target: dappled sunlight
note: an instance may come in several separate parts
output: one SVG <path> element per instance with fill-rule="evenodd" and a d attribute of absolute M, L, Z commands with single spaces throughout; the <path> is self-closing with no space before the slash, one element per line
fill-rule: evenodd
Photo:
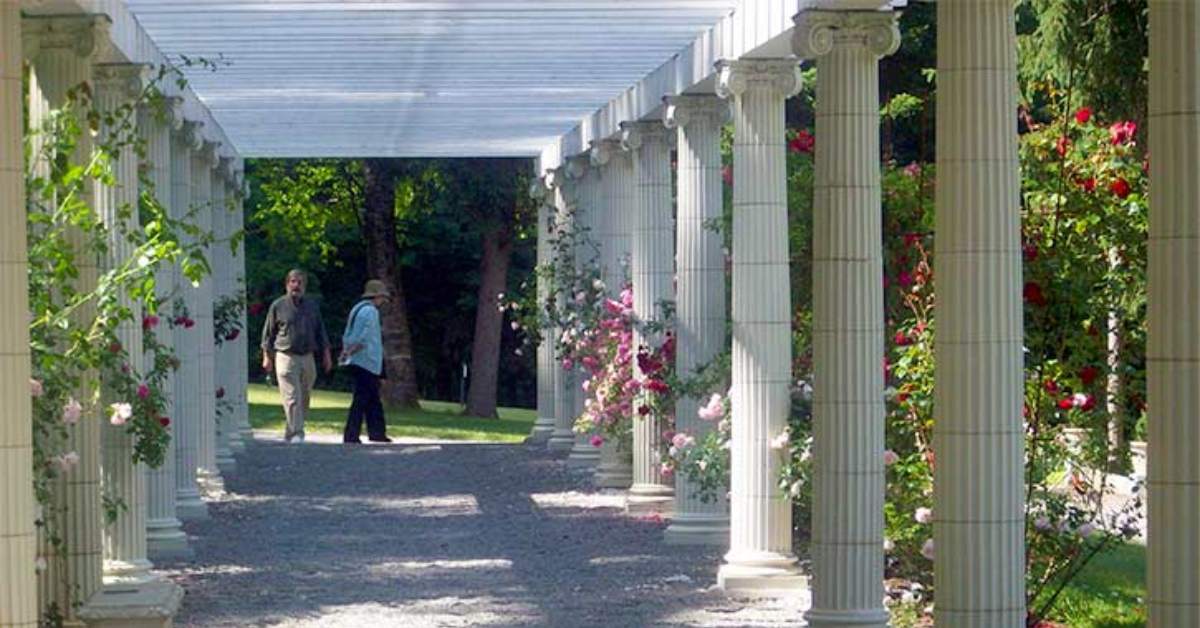
<path fill-rule="evenodd" d="M 554 493 L 540 493 L 530 494 L 530 499 L 540 508 L 544 510 L 561 509 L 588 509 L 611 508 L 624 508 L 625 502 L 624 495 L 617 493 L 606 494 L 602 493 L 583 493 L 575 491 Z"/>
<path fill-rule="evenodd" d="M 659 557 L 652 555 L 644 554 L 640 555 L 606 556 L 595 557 L 588 560 L 588 564 L 597 566 L 617 564 L 624 564 L 639 563 L 657 560 Z"/>
<path fill-rule="evenodd" d="M 498 626 L 525 625 L 539 623 L 541 618 L 536 606 L 490 596 L 470 597 L 446 596 L 432 599 L 418 600 L 400 604 L 381 604 L 375 603 L 344 605 L 324 605 L 319 607 L 319 616 L 290 619 L 286 625 L 293 628 L 361 628 L 367 626 L 435 625 L 440 626 Z"/>
<path fill-rule="evenodd" d="M 476 497 L 468 494 L 409 497 L 405 498 L 372 496 L 354 497 L 345 496 L 331 497 L 321 501 L 334 506 L 363 508 L 419 518 L 433 518 L 457 516 L 475 516 L 481 513 Z"/>
<path fill-rule="evenodd" d="M 500 570 L 511 569 L 513 565 L 511 560 L 499 558 L 491 559 L 438 560 L 428 561 L 405 561 L 381 563 L 367 567 L 368 572 L 374 574 L 386 574 L 391 575 L 398 571 L 414 572 L 420 571 L 457 570 L 470 570 L 474 571 L 487 570 Z"/>

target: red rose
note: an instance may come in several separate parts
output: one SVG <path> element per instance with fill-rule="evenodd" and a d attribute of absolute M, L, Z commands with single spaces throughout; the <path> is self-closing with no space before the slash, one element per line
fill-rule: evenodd
<path fill-rule="evenodd" d="M 896 398 L 898 403 L 903 404 L 908 400 L 908 393 L 902 392 L 898 393 Z"/>
<path fill-rule="evenodd" d="M 122 349 L 122 344 L 118 341 L 112 341 L 108 347 L 108 351 L 113 354 L 120 353 Z"/>
<path fill-rule="evenodd" d="M 912 281 L 912 276 L 906 271 L 900 271 L 897 278 L 897 281 L 900 286 L 907 286 L 911 285 Z"/>
<path fill-rule="evenodd" d="M 1099 370 L 1093 366 L 1089 365 L 1080 369 L 1078 376 L 1085 386 L 1091 386 L 1099 374 Z"/>
<path fill-rule="evenodd" d="M 215 391 L 215 395 L 217 399 L 222 399 L 225 395 L 225 391 L 223 387 L 218 387 Z"/>
<path fill-rule="evenodd" d="M 1090 119 L 1092 114 L 1092 110 L 1086 106 L 1079 109 L 1075 114 L 1075 121 L 1080 125 L 1086 124 Z"/>
<path fill-rule="evenodd" d="M 722 169 L 722 177 L 725 184 L 729 186 L 733 186 L 733 172 L 731 166 L 724 166 Z"/>
<path fill-rule="evenodd" d="M 170 425 L 170 419 L 167 417 L 163 416 L 158 418 L 158 420 L 161 426 L 166 427 Z"/>
<path fill-rule="evenodd" d="M 240 329 L 234 328 L 225 336 L 225 340 L 230 341 L 236 340 L 240 334 Z"/>
<path fill-rule="evenodd" d="M 148 315 L 143 318 L 142 325 L 144 330 L 149 330 L 157 326 L 159 322 L 159 318 L 154 315 Z"/>
<path fill-rule="evenodd" d="M 788 142 L 789 151 L 796 153 L 812 153 L 815 145 L 815 138 L 808 130 L 800 130 L 792 140 Z"/>
<path fill-rule="evenodd" d="M 1059 400 L 1057 404 L 1060 409 L 1065 410 L 1070 410 L 1073 406 L 1072 398 L 1068 397 Z"/>
<path fill-rule="evenodd" d="M 1050 379 L 1046 379 L 1044 383 L 1044 389 L 1050 394 L 1055 394 L 1060 390 L 1056 382 Z"/>
<path fill-rule="evenodd" d="M 1095 406 L 1095 397 L 1091 395 L 1087 395 L 1086 399 L 1082 405 L 1080 406 L 1082 411 L 1091 411 Z"/>
<path fill-rule="evenodd" d="M 911 342 L 907 335 L 902 331 L 897 331 L 894 337 L 894 341 L 897 346 L 905 346 L 910 344 Z"/>
<path fill-rule="evenodd" d="M 649 414 L 651 410 L 649 406 L 642 405 L 637 408 L 638 414 L 644 416 Z"/>
<path fill-rule="evenodd" d="M 1109 186 L 1110 191 L 1116 196 L 1121 199 L 1126 198 L 1130 193 L 1131 189 L 1129 184 L 1124 178 L 1118 178 L 1112 182 Z"/>
<path fill-rule="evenodd" d="M 1046 300 L 1039 285 L 1033 281 L 1025 283 L 1023 290 L 1023 295 L 1026 302 L 1036 306 L 1042 306 L 1046 305 Z"/>
<path fill-rule="evenodd" d="M 1065 157 L 1069 149 L 1071 143 L 1068 137 L 1064 136 L 1060 136 L 1057 141 L 1055 150 L 1060 157 Z"/>
<path fill-rule="evenodd" d="M 1136 132 L 1137 126 L 1133 121 L 1124 121 L 1122 122 L 1117 122 L 1110 126 L 1109 130 L 1111 143 L 1115 145 L 1127 144 L 1133 141 Z"/>
<path fill-rule="evenodd" d="M 1025 244 L 1022 248 L 1025 261 L 1035 261 L 1038 255 L 1038 250 L 1035 244 Z"/>
<path fill-rule="evenodd" d="M 1090 193 L 1094 191 L 1096 185 L 1096 181 L 1095 177 L 1089 177 L 1079 181 L 1079 185 L 1083 188 L 1084 191 Z"/>

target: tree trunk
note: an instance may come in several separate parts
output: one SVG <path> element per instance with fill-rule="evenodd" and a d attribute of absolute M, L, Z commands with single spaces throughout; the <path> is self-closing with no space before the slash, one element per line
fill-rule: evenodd
<path fill-rule="evenodd" d="M 395 201 L 395 168 L 386 159 L 368 159 L 364 161 L 365 183 L 365 196 L 362 225 L 362 233 L 366 248 L 366 256 L 369 278 L 382 279 L 391 294 L 388 304 L 381 308 L 381 319 L 386 380 L 381 382 L 380 393 L 381 399 L 386 406 L 394 408 L 419 408 L 419 396 L 415 365 L 412 358 L 412 342 L 398 260 L 399 254 L 396 236 Z"/>
<path fill-rule="evenodd" d="M 510 226 L 503 224 L 498 224 L 485 229 L 481 237 L 482 253 L 475 326 L 472 350 L 470 381 L 464 414 L 497 419 L 497 380 L 500 352 L 503 313 L 497 308 L 497 295 L 503 292 L 507 283 L 507 274 L 513 247 Z"/>

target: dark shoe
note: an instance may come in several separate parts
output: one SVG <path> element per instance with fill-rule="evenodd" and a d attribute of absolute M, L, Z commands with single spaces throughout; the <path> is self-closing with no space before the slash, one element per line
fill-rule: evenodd
<path fill-rule="evenodd" d="M 343 444 L 362 444 L 362 440 L 355 438 L 357 439 L 345 439 L 343 440 Z"/>
<path fill-rule="evenodd" d="M 393 441 L 392 439 L 386 436 L 382 436 L 377 438 L 373 437 L 369 439 L 371 442 L 392 443 Z"/>

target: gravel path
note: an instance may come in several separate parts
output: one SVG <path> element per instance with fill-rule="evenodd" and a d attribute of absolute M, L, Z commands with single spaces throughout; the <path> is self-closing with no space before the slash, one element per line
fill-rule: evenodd
<path fill-rule="evenodd" d="M 625 517 L 616 493 L 593 490 L 585 477 L 567 471 L 560 457 L 523 445 L 420 443 L 350 447 L 329 441 L 290 446 L 262 434 L 239 459 L 237 472 L 225 480 L 229 495 L 210 504 L 211 520 L 186 524 L 197 557 L 191 562 L 161 562 L 158 567 L 185 588 L 186 596 L 176 626 L 269 626 L 310 627 L 541 626 L 579 628 L 587 626 L 798 626 L 806 599 L 734 600 L 713 587 L 720 550 L 669 546 L 662 542 L 663 521 Z"/>

